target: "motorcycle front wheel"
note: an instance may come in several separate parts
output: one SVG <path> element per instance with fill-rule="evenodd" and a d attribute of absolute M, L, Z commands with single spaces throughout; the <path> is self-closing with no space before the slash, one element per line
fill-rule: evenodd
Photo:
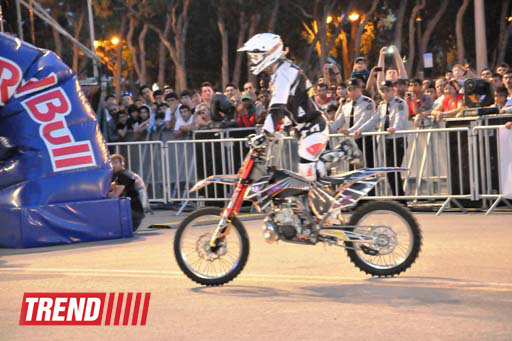
<path fill-rule="evenodd" d="M 375 201 L 364 205 L 357 209 L 350 218 L 349 225 L 354 227 L 350 231 L 374 237 L 374 242 L 354 242 L 346 241 L 345 244 L 347 253 L 352 263 L 362 271 L 373 276 L 385 277 L 397 275 L 407 270 L 415 261 L 420 253 L 422 241 L 421 231 L 416 220 L 409 210 L 397 203 L 390 201 Z"/>
<path fill-rule="evenodd" d="M 221 239 L 215 248 L 210 247 L 209 242 L 216 229 L 223 212 L 222 208 L 204 208 L 194 212 L 181 223 L 176 232 L 174 242 L 174 253 L 178 265 L 185 275 L 195 282 L 207 286 L 217 286 L 222 285 L 234 279 L 243 269 L 247 261 L 249 253 L 249 242 L 247 233 L 242 223 L 235 217 L 231 217 L 231 230 L 229 234 Z"/>

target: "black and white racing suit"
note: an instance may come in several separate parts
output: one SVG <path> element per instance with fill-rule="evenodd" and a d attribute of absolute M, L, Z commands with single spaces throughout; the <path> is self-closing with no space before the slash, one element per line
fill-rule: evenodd
<path fill-rule="evenodd" d="M 300 158 L 298 168 L 299 174 L 310 181 L 316 180 L 316 174 L 315 165 L 320 155 L 325 148 L 329 138 L 328 134 L 329 130 L 328 122 L 323 113 L 314 100 L 312 85 L 300 68 L 292 63 L 290 60 L 285 59 L 279 62 L 271 80 L 271 89 L 272 95 L 269 107 L 269 113 L 264 123 L 263 129 L 268 132 L 273 133 L 283 117 L 287 117 L 300 134 L 298 154 Z"/>

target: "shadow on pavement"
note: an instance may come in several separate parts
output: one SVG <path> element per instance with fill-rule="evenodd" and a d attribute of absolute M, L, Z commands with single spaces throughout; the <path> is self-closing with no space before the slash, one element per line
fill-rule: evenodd
<path fill-rule="evenodd" d="M 51 252 L 61 251 L 101 246 L 110 245 L 124 245 L 124 244 L 140 242 L 146 240 L 146 237 L 155 236 L 159 235 L 163 232 L 143 230 L 135 232 L 133 238 L 114 239 L 82 243 L 78 243 L 34 248 L 16 249 L 0 248 L 0 256 L 6 256 L 28 254 L 33 254 Z M 5 267 L 5 261 L 0 260 L 0 267 Z"/>
<path fill-rule="evenodd" d="M 443 305 L 464 305 L 472 296 L 461 293 L 466 289 L 477 288 L 486 289 L 489 285 L 482 282 L 468 282 L 462 279 L 437 277 L 403 277 L 398 278 L 374 278 L 352 283 L 295 287 L 288 289 L 279 289 L 272 287 L 261 286 L 227 285 L 223 287 L 198 287 L 189 289 L 195 293 L 219 296 L 233 296 L 247 298 L 259 298 L 272 297 L 276 299 L 322 299 L 336 302 L 354 304 L 368 304 L 368 302 L 390 306 Z M 499 300 L 499 296 L 503 294 L 498 292 L 488 292 L 488 298 L 494 300 L 492 294 Z"/>

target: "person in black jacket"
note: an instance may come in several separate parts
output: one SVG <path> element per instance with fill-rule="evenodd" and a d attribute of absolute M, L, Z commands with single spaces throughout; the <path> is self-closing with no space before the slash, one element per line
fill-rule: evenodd
<path fill-rule="evenodd" d="M 150 208 L 144 183 L 141 177 L 135 173 L 125 168 L 125 158 L 120 154 L 115 154 L 110 157 L 114 171 L 112 187 L 113 187 L 112 194 L 113 197 L 129 197 L 131 201 L 133 231 L 137 230 L 142 220 L 145 216 L 145 213 L 150 212 Z"/>

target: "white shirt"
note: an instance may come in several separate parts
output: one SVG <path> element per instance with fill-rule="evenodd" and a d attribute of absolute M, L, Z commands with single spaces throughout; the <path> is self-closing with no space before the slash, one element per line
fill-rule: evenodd
<path fill-rule="evenodd" d="M 186 121 L 184 120 L 179 112 L 177 112 L 176 115 L 176 123 L 174 129 L 175 131 L 179 131 L 180 127 L 184 126 L 188 126 L 193 124 L 194 122 L 194 115 L 191 114 L 188 120 Z"/>
<path fill-rule="evenodd" d="M 408 126 L 409 108 L 406 101 L 395 96 L 390 102 L 382 101 L 377 108 L 376 113 L 366 123 L 361 126 L 360 130 L 361 132 L 384 131 L 384 128 L 387 117 L 385 116 L 389 115 L 389 128 L 393 128 L 396 130 L 407 130 Z M 391 134 L 386 136 L 387 139 L 394 138 L 403 137 L 403 134 Z"/>
<path fill-rule="evenodd" d="M 345 104 L 339 108 L 336 114 L 335 122 L 331 125 L 331 131 L 338 132 L 339 129 L 344 128 L 348 129 L 349 133 L 353 133 L 369 120 L 375 113 L 375 105 L 374 101 L 370 98 L 362 95 L 355 101 L 350 101 Z M 354 126 L 350 127 L 350 117 L 352 110 L 354 104 L 354 112 L 353 125 Z"/>

